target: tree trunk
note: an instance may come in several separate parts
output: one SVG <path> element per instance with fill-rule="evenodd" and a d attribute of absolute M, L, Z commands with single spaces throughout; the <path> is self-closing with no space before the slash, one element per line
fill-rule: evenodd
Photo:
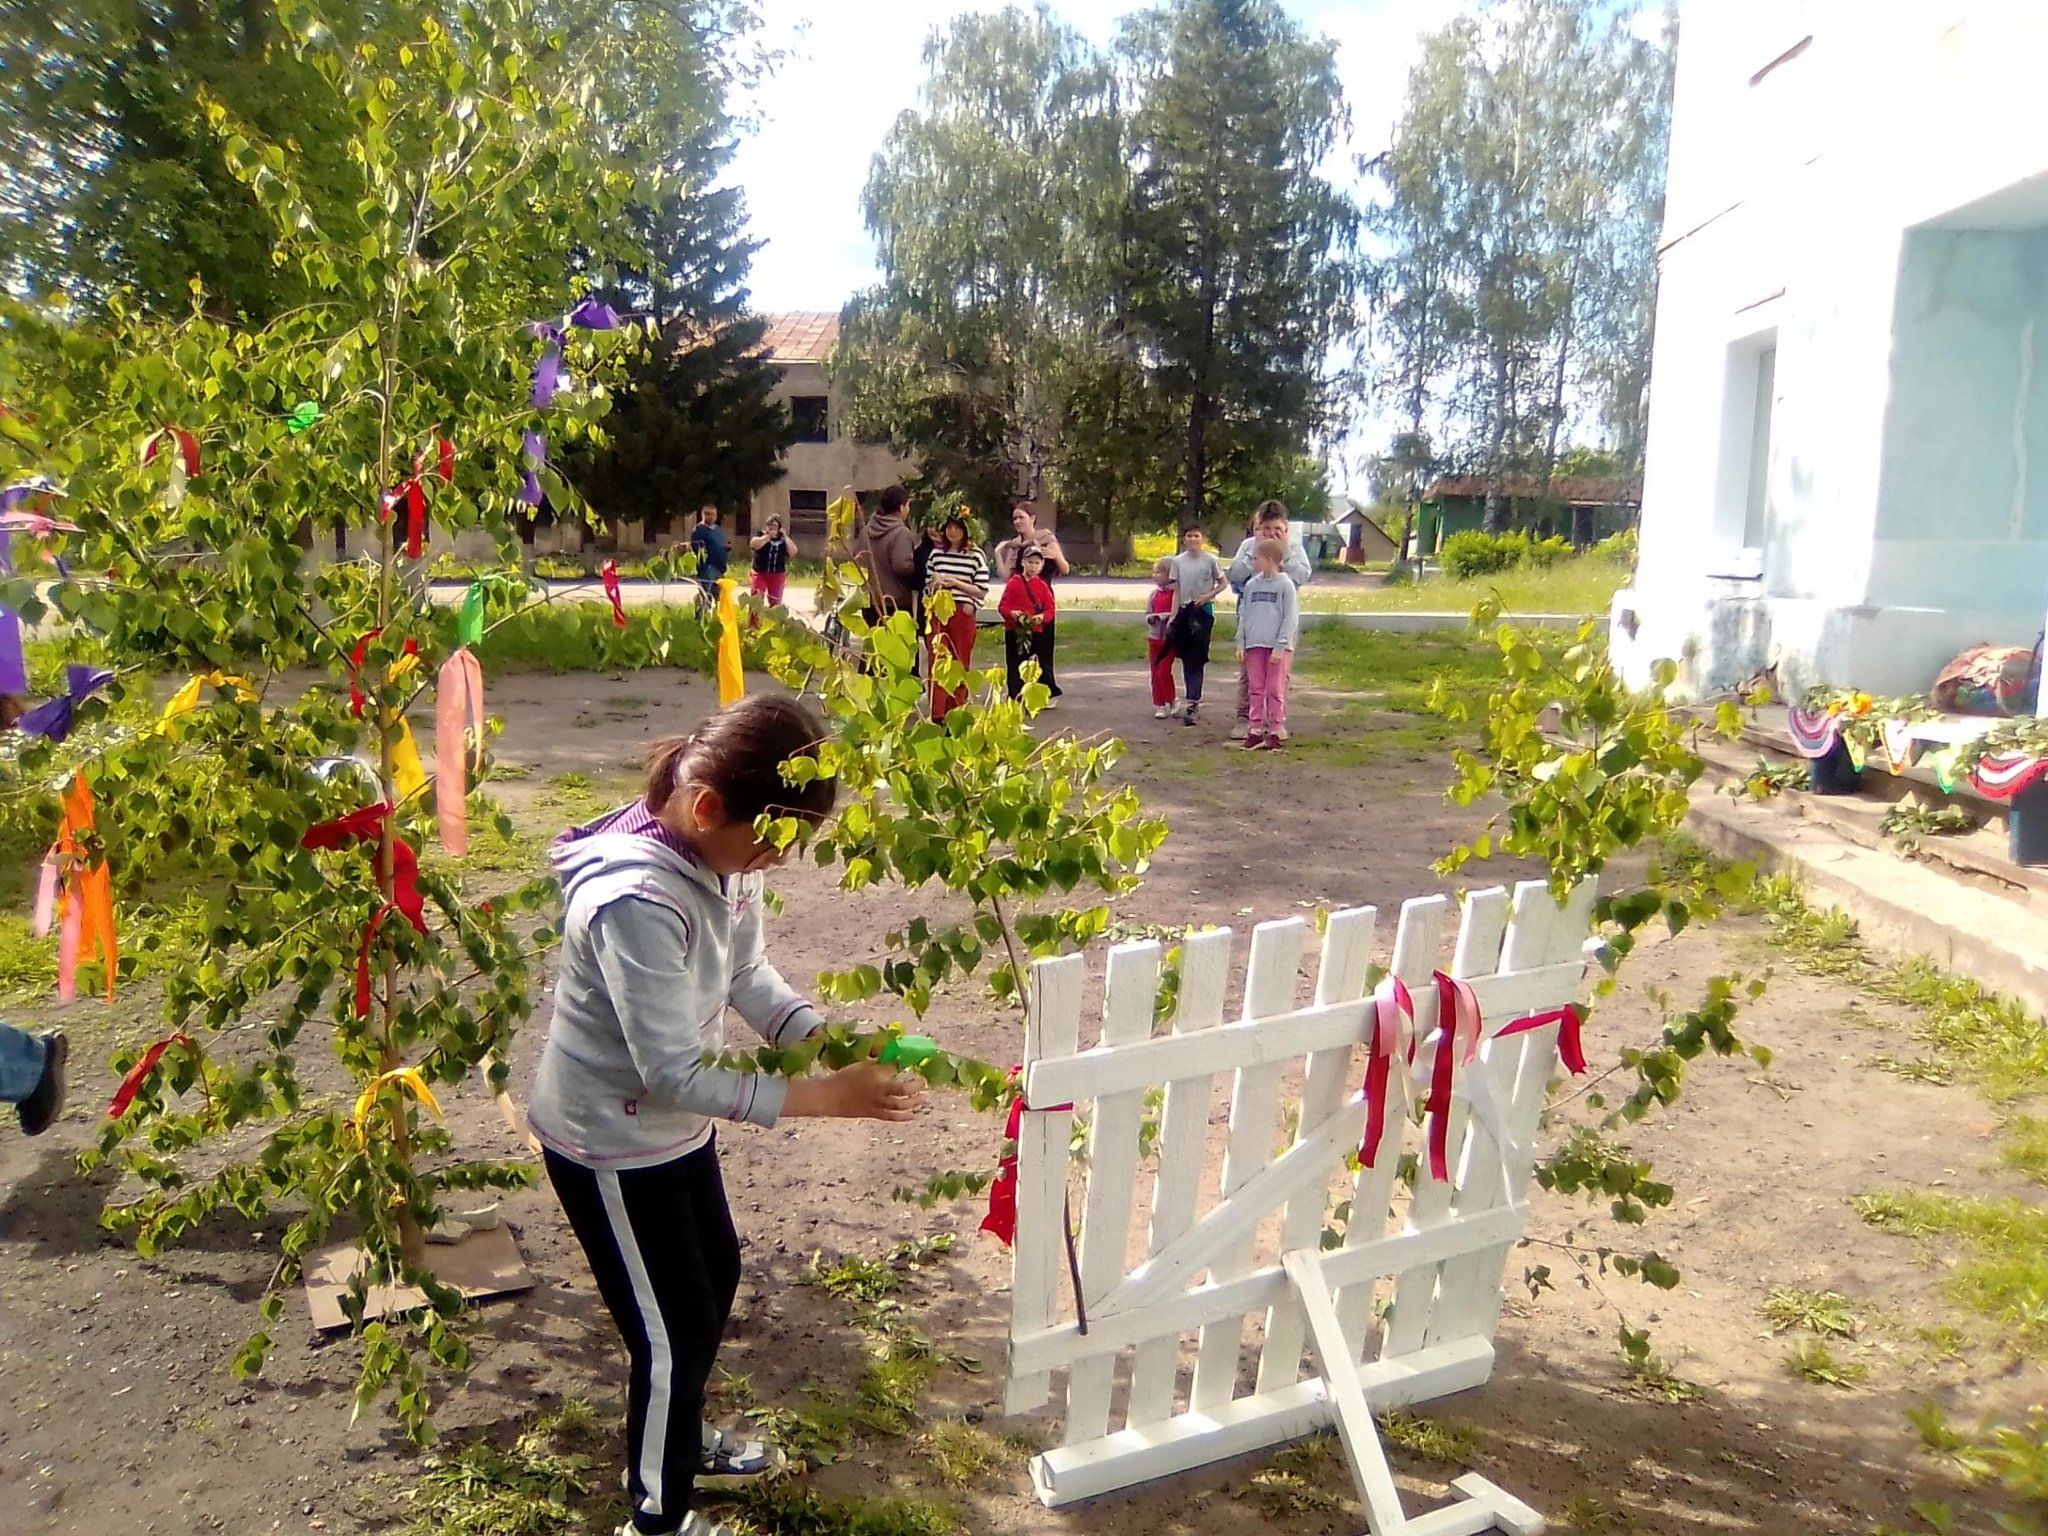
<path fill-rule="evenodd" d="M 1508 530 L 1508 508 L 1503 494 L 1504 460 L 1508 405 L 1507 368 L 1505 354 L 1497 350 L 1494 371 L 1495 390 L 1486 459 L 1486 483 L 1483 520 L 1483 527 L 1486 532 L 1497 535 Z"/>
<path fill-rule="evenodd" d="M 1110 543 L 1112 527 L 1110 519 L 1105 515 L 1098 520 L 1095 526 L 1098 542 L 1098 574 L 1103 577 L 1107 577 L 1111 574 Z"/>

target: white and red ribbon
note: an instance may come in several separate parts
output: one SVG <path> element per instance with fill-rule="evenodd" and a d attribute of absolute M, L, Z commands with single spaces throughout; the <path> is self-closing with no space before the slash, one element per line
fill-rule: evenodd
<path fill-rule="evenodd" d="M 1396 1057 L 1411 1049 L 1415 1015 L 1412 997 L 1401 978 L 1389 975 L 1373 996 L 1373 1031 L 1363 1092 L 1367 1109 L 1367 1124 L 1359 1158 L 1366 1168 L 1374 1167 L 1384 1137 L 1392 1068 Z"/>

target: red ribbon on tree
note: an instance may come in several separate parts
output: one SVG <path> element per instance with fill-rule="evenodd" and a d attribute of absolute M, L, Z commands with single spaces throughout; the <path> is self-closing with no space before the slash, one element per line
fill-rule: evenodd
<path fill-rule="evenodd" d="M 383 494 L 382 503 L 382 521 L 391 522 L 399 505 L 403 504 L 407 514 L 405 555 L 414 561 L 422 557 L 424 548 L 426 499 L 424 489 L 416 477 Z"/>
<path fill-rule="evenodd" d="M 1027 1112 L 1070 1113 L 1074 1106 L 1070 1103 L 1048 1107 L 1041 1111 L 1026 1104 L 1021 1089 L 1012 1100 L 1005 1131 L 1006 1151 L 999 1159 L 997 1175 L 989 1187 L 987 1211 L 978 1229 L 994 1236 L 1007 1247 L 1014 1245 L 1017 1220 L 1019 1145 L 1023 1114 Z M 1021 1067 L 1012 1074 L 1021 1073 Z"/>
<path fill-rule="evenodd" d="M 352 714 L 358 718 L 363 718 L 367 705 L 367 697 L 360 684 L 360 675 L 365 662 L 369 643 L 384 632 L 381 626 L 367 631 L 357 642 L 350 652 L 350 697 Z M 404 643 L 403 654 L 416 657 L 420 653 L 416 640 L 409 639 Z"/>
<path fill-rule="evenodd" d="M 370 1017 L 373 1002 L 370 957 L 377 936 L 386 918 L 397 909 L 394 904 L 388 904 L 379 908 L 366 927 L 360 943 L 357 957 L 354 1000 L 356 1016 L 361 1019 Z"/>
<path fill-rule="evenodd" d="M 607 560 L 602 564 L 601 573 L 604 589 L 612 607 L 612 620 L 615 627 L 622 629 L 628 626 L 628 619 L 623 605 L 621 584 L 615 560 Z"/>
<path fill-rule="evenodd" d="M 201 456 L 197 439 L 190 431 L 167 427 L 152 436 L 144 450 L 144 464 L 153 462 L 166 439 L 174 443 L 180 455 L 184 473 L 189 477 L 195 477 L 201 472 Z"/>
<path fill-rule="evenodd" d="M 437 434 L 431 448 L 435 458 L 434 473 L 444 483 L 451 483 L 454 477 L 455 451 L 452 442 L 444 436 Z M 414 462 L 416 476 L 424 476 L 427 472 L 427 459 L 429 450 L 423 449 Z"/>
<path fill-rule="evenodd" d="M 332 850 L 363 841 L 380 847 L 386 820 L 391 814 L 390 804 L 381 802 L 311 828 L 302 836 L 301 847 L 310 850 Z M 418 856 L 410 844 L 394 832 L 392 841 L 393 863 L 393 905 L 418 933 L 425 934 L 424 899 L 418 884 Z M 372 921 L 372 931 L 381 920 L 382 913 Z"/>
<path fill-rule="evenodd" d="M 1388 977 L 1388 995 L 1374 998 L 1374 1028 L 1363 1091 L 1367 1108 L 1367 1125 L 1359 1159 L 1366 1168 L 1373 1168 L 1384 1137 L 1389 1082 L 1394 1059 L 1401 1049 L 1403 1033 L 1401 1021 L 1405 1016 L 1411 1036 L 1415 1013 L 1412 998 L 1403 981 L 1397 976 Z"/>
<path fill-rule="evenodd" d="M 175 1044 L 191 1047 L 195 1044 L 188 1035 L 179 1031 L 152 1044 L 124 1077 L 108 1105 L 107 1114 L 114 1119 L 120 1119 L 133 1102 L 150 1073 L 155 1070 L 168 1049 Z"/>

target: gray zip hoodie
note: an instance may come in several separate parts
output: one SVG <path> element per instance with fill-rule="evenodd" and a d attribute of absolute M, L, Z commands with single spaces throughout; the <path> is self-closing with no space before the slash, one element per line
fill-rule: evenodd
<path fill-rule="evenodd" d="M 614 829 L 633 824 L 632 809 L 560 838 L 551 857 L 563 890 L 564 922 L 553 1015 L 529 1105 L 530 1128 L 544 1146 L 581 1164 L 614 1169 L 656 1165 L 700 1148 L 710 1139 L 714 1118 L 774 1125 L 787 1093 L 783 1078 L 710 1066 L 705 1058 L 723 1051 L 728 1003 L 770 1045 L 784 1046 L 806 1037 L 824 1022 L 763 956 L 762 875 L 751 873 L 725 881 L 656 836 Z"/>

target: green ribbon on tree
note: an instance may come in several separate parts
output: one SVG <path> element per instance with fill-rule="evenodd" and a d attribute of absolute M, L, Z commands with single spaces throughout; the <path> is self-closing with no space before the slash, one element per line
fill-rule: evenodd
<path fill-rule="evenodd" d="M 321 409 L 316 401 L 306 400 L 298 403 L 287 416 L 286 423 L 289 433 L 296 436 L 308 429 L 320 419 Z"/>
<path fill-rule="evenodd" d="M 473 648 L 483 640 L 485 625 L 485 596 L 481 583 L 472 583 L 466 591 L 458 613 L 456 630 L 458 645 Z"/>

